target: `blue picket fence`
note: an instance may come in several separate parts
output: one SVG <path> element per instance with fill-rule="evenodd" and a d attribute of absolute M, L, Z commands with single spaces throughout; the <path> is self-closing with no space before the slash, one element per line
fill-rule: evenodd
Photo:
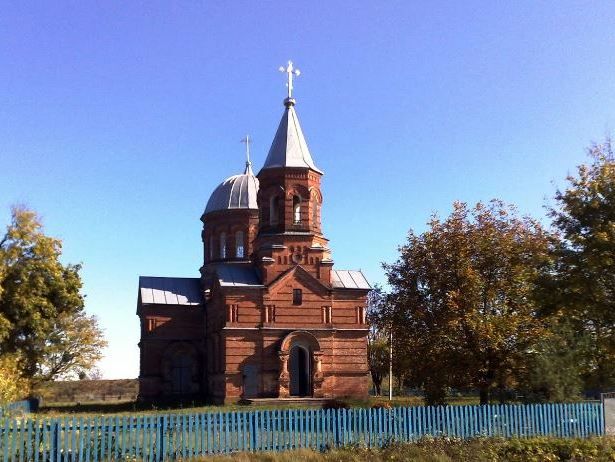
<path fill-rule="evenodd" d="M 6 415 L 23 414 L 27 414 L 38 410 L 38 399 L 30 399 L 26 400 L 18 401 L 6 404 L 0 407 L 0 417 Z"/>
<path fill-rule="evenodd" d="M 319 449 L 355 444 L 378 447 L 392 441 L 412 441 L 425 436 L 445 436 L 468 438 L 481 436 L 526 437 L 545 435 L 564 437 L 585 437 L 604 434 L 603 408 L 600 403 L 573 403 L 567 404 L 416 407 L 385 409 L 340 409 L 270 410 L 192 414 L 97 417 L 31 418 L 7 418 L 0 422 L 0 456 L 4 462 L 40 461 L 59 462 L 117 460 L 140 460 L 149 461 L 184 460 L 195 456 L 243 451 L 278 451 L 301 448 Z"/>

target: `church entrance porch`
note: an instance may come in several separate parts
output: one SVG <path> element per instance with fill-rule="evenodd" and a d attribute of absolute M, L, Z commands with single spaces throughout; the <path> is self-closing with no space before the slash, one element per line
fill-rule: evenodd
<path fill-rule="evenodd" d="M 279 387 L 278 398 L 298 398 L 321 397 L 320 388 L 322 381 L 322 367 L 321 362 L 322 354 L 320 345 L 317 339 L 312 333 L 305 331 L 294 331 L 287 335 L 282 341 L 279 352 L 280 364 Z"/>

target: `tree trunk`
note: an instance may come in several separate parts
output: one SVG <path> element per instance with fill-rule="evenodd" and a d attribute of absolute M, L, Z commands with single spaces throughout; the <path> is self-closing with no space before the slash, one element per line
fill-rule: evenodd
<path fill-rule="evenodd" d="M 485 388 L 481 388 L 479 392 L 480 400 L 480 404 L 483 405 L 489 404 L 489 391 L 487 387 L 483 387 Z"/>
<path fill-rule="evenodd" d="M 505 404 L 506 402 L 506 390 L 504 386 L 499 386 L 498 391 L 498 396 L 500 405 L 501 404 Z"/>

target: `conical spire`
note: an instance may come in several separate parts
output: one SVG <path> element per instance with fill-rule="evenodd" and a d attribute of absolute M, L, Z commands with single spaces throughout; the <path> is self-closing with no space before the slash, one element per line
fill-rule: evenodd
<path fill-rule="evenodd" d="M 296 102 L 292 96 L 293 84 L 293 75 L 296 77 L 300 75 L 299 70 L 293 67 L 293 63 L 289 60 L 287 68 L 281 67 L 280 71 L 287 73 L 288 77 L 288 97 L 283 101 L 286 108 L 279 125 L 270 149 L 262 169 L 285 167 L 291 167 L 308 168 L 322 174 L 323 172 L 316 167 L 310 153 L 304 136 L 294 107 Z"/>
<path fill-rule="evenodd" d="M 297 116 L 294 106 L 294 101 L 286 100 L 286 109 L 283 115 L 262 169 L 285 167 L 297 167 L 309 168 L 319 173 L 323 173 L 315 165 L 310 153 Z"/>

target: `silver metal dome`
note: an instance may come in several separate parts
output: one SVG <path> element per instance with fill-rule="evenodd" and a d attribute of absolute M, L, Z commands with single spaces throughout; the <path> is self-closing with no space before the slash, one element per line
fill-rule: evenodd
<path fill-rule="evenodd" d="M 257 209 L 257 195 L 259 187 L 259 182 L 252 170 L 250 162 L 247 162 L 245 172 L 242 174 L 232 176 L 223 181 L 213 192 L 208 201 L 205 210 L 205 214 L 215 211 L 234 209 Z"/>

